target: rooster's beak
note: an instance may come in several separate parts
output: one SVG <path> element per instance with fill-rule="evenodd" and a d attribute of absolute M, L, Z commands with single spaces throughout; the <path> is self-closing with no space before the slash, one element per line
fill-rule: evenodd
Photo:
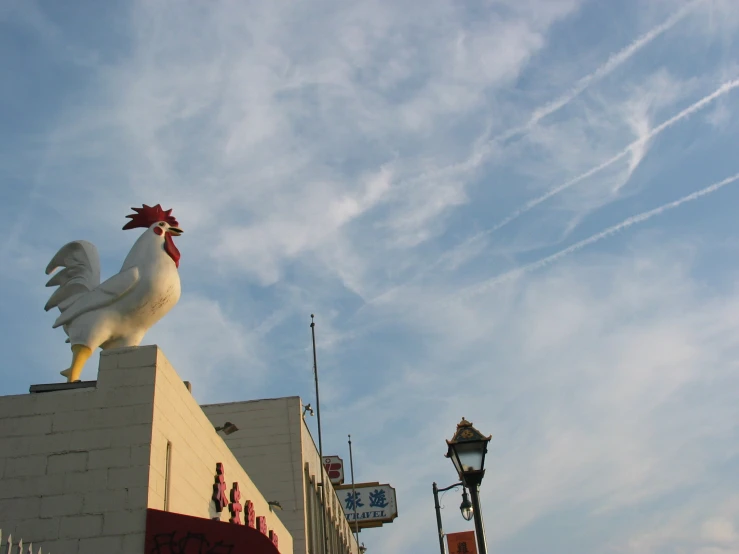
<path fill-rule="evenodd" d="M 170 227 L 168 231 L 170 234 L 174 236 L 178 236 L 182 234 L 184 232 L 180 229 L 175 227 Z"/>

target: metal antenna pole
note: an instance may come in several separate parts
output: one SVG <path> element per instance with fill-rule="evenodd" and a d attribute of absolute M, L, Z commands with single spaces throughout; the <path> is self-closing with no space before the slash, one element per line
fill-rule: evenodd
<path fill-rule="evenodd" d="M 328 536 L 326 526 L 326 520 L 325 516 L 326 508 L 326 504 L 324 478 L 324 462 L 322 446 L 321 418 L 320 413 L 319 386 L 316 349 L 315 332 L 314 314 L 311 314 L 311 328 L 312 338 L 315 386 L 316 402 L 316 410 L 318 431 L 319 449 L 320 462 L 319 466 L 320 476 L 321 498 L 322 506 L 321 515 L 323 535 L 323 553 L 327 554 L 328 550 Z"/>
<path fill-rule="evenodd" d="M 355 536 L 358 547 L 359 543 L 358 532 L 359 534 L 356 506 L 357 508 L 357 501 L 356 497 L 353 464 L 352 446 L 351 435 L 348 435 L 349 439 L 348 441 L 349 447 L 350 458 L 351 480 L 352 488 L 353 506 L 355 529 Z"/>

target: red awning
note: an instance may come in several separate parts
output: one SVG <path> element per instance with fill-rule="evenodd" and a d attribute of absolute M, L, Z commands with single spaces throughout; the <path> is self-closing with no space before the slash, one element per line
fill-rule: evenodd
<path fill-rule="evenodd" d="M 147 509 L 145 554 L 279 554 L 279 550 L 268 537 L 251 527 L 156 510 Z"/>

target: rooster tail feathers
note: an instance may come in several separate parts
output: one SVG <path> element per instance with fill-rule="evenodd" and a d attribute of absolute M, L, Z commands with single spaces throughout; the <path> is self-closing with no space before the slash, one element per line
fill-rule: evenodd
<path fill-rule="evenodd" d="M 91 291 L 86 291 L 82 294 L 71 296 L 59 304 L 61 313 L 53 325 L 53 329 L 67 324 L 79 315 L 111 304 L 129 292 L 139 282 L 139 268 L 134 266 L 113 276 Z"/>
<path fill-rule="evenodd" d="M 65 268 L 52 276 L 45 286 L 50 287 L 55 286 L 59 287 L 50 297 L 44 308 L 47 311 L 55 307 L 59 308 L 62 313 L 73 304 L 79 296 L 96 288 L 100 283 L 100 267 L 99 256 L 96 248 L 92 243 L 85 241 L 73 241 L 62 247 L 55 255 L 49 263 L 46 269 L 46 275 L 50 274 L 59 267 Z"/>

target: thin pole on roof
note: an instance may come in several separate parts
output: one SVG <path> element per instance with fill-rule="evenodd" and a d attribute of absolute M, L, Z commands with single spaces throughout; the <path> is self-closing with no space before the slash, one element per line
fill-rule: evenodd
<path fill-rule="evenodd" d="M 359 532 L 357 516 L 357 501 L 355 489 L 355 485 L 353 464 L 352 443 L 351 439 L 351 435 L 349 433 L 348 438 L 350 460 L 351 482 L 352 486 L 353 508 L 354 515 L 355 531 L 355 536 L 358 547 L 359 545 L 359 538 L 358 534 Z"/>
<path fill-rule="evenodd" d="M 324 462 L 322 446 L 322 437 L 319 392 L 319 386 L 317 360 L 316 347 L 314 314 L 311 314 L 311 324 L 310 324 L 312 336 L 313 356 L 313 364 L 315 382 L 316 408 L 320 461 L 319 468 L 320 474 L 321 500 L 322 504 L 321 515 L 323 535 L 323 554 L 327 554 L 328 548 L 327 549 L 328 538 L 325 513 L 327 508 L 326 504 L 324 478 Z"/>

